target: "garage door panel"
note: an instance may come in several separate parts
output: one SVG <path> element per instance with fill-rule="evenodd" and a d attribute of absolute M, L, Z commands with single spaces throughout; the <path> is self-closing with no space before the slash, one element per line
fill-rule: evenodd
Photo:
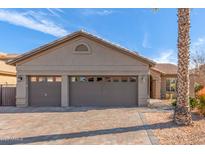
<path fill-rule="evenodd" d="M 137 104 L 137 82 L 108 82 L 103 81 L 99 82 L 71 82 L 70 85 L 70 98 L 71 106 L 95 106 L 99 107 L 122 106 L 136 106 Z"/>
<path fill-rule="evenodd" d="M 30 80 L 29 85 L 29 102 L 30 106 L 60 106 L 61 104 L 61 82 L 37 82 L 39 81 L 31 82 Z"/>
<path fill-rule="evenodd" d="M 106 83 L 102 92 L 103 92 L 104 104 L 108 105 L 107 106 L 111 105 L 114 106 L 136 106 L 137 91 L 136 90 L 137 84 L 135 83 Z"/>
<path fill-rule="evenodd" d="M 83 83 L 85 82 L 80 83 L 76 82 L 71 84 L 71 106 L 95 106 L 96 104 L 99 100 L 101 93 L 100 89 L 101 85 L 100 84 L 88 83 Z"/>

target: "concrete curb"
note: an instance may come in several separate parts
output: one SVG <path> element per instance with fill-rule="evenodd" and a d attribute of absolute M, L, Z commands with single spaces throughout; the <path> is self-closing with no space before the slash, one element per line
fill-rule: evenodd
<path fill-rule="evenodd" d="M 151 129 L 149 129 L 146 118 L 143 113 L 140 113 L 139 111 L 139 116 L 141 119 L 144 126 L 145 130 L 147 133 L 149 138 L 152 145 L 159 145 L 159 139 L 155 136 L 154 135 L 154 134 Z"/>

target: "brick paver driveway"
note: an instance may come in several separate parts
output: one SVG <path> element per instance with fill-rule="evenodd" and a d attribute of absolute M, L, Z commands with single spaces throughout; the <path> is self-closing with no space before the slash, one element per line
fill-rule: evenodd
<path fill-rule="evenodd" d="M 0 144 L 151 144 L 150 136 L 148 132 L 143 124 L 142 118 L 139 113 L 139 108 L 121 108 L 105 109 L 83 108 L 30 108 L 0 107 Z"/>

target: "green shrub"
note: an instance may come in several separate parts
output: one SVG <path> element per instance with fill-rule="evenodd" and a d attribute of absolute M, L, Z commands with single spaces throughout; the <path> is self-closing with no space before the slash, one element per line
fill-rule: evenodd
<path fill-rule="evenodd" d="M 199 95 L 199 102 L 198 107 L 199 113 L 205 116 L 205 95 L 201 95 L 200 97 Z"/>
<path fill-rule="evenodd" d="M 191 109 L 193 109 L 197 107 L 199 103 L 199 101 L 195 98 L 190 97 L 189 100 L 189 104 Z"/>
<path fill-rule="evenodd" d="M 173 106 L 175 107 L 177 105 L 177 101 L 175 100 L 171 103 L 172 105 Z"/>
<path fill-rule="evenodd" d="M 191 109 L 197 108 L 200 114 L 204 116 L 205 116 L 205 95 L 201 95 L 196 98 L 194 98 L 190 97 L 189 100 L 189 104 Z M 172 106 L 176 106 L 177 105 L 177 101 L 175 99 L 172 103 Z"/>
<path fill-rule="evenodd" d="M 200 103 L 199 102 L 196 98 L 191 98 L 190 96 L 189 100 L 189 104 L 191 109 L 194 109 L 196 107 L 198 107 L 196 106 Z M 177 101 L 175 99 L 172 103 L 172 106 L 176 106 L 177 105 Z"/>
<path fill-rule="evenodd" d="M 195 93 L 196 93 L 204 87 L 204 86 L 198 83 L 195 83 L 194 87 L 195 91 Z"/>

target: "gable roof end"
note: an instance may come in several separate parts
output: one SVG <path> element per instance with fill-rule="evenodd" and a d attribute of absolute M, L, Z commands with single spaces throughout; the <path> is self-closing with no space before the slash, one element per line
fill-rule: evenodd
<path fill-rule="evenodd" d="M 39 47 L 35 49 L 30 51 L 30 52 L 25 53 L 13 59 L 8 61 L 7 63 L 11 65 L 16 65 L 16 63 L 17 63 L 35 55 L 51 48 L 63 43 L 72 39 L 79 36 L 83 36 L 92 39 L 110 47 L 114 48 L 123 53 L 138 59 L 140 59 L 146 63 L 150 64 L 148 65 L 150 66 L 154 66 L 156 63 L 153 61 L 140 55 L 133 51 L 131 51 L 128 49 L 112 43 L 99 37 L 89 33 L 81 30 L 82 31 L 77 31 L 61 38 L 52 42 Z"/>

